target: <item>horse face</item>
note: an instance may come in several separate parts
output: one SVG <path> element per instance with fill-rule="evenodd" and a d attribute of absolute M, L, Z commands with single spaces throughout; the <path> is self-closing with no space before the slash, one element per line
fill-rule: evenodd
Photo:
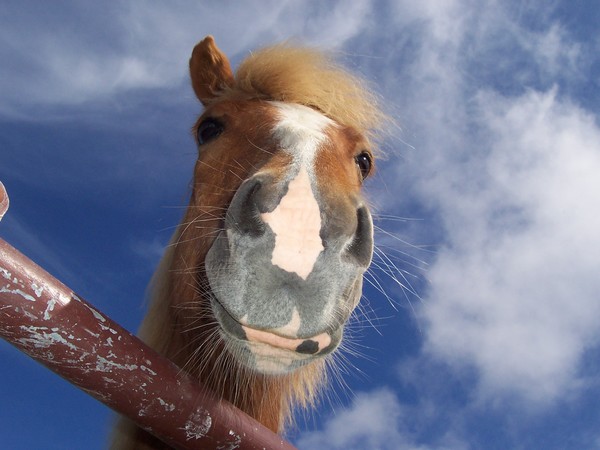
<path fill-rule="evenodd" d="M 361 136 L 353 130 L 339 125 L 319 112 L 302 105 L 252 100 L 217 102 L 209 106 L 196 125 L 200 154 L 196 168 L 194 203 L 210 207 L 219 217 L 219 222 L 204 261 L 210 306 L 226 349 L 242 364 L 262 373 L 286 373 L 335 350 L 341 341 L 344 325 L 361 296 L 363 274 L 371 260 L 373 245 L 371 216 L 360 194 L 363 179 L 369 172 L 372 159 Z"/>

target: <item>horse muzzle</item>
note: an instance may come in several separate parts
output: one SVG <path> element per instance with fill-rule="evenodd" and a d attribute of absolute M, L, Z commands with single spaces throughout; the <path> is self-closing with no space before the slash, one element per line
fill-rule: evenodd
<path fill-rule="evenodd" d="M 327 202 L 318 192 L 305 169 L 301 168 L 281 180 L 266 172 L 262 172 L 244 181 L 234 196 L 227 210 L 223 229 L 216 238 L 205 259 L 206 272 L 213 298 L 212 304 L 213 312 L 221 328 L 221 334 L 231 353 L 248 366 L 264 373 L 285 373 L 330 353 L 337 348 L 342 338 L 344 324 L 360 300 L 363 274 L 370 263 L 373 249 L 373 230 L 371 217 L 366 207 L 358 202 Z"/>

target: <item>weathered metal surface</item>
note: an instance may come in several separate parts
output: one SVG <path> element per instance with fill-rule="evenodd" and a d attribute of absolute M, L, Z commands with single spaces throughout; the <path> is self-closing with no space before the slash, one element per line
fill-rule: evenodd
<path fill-rule="evenodd" d="M 139 425 L 175 448 L 188 449 L 294 449 L 291 445 L 253 419 L 225 401 L 219 399 L 169 361 L 158 354 L 135 337 L 75 294 L 71 290 L 0 238 L 0 335 L 18 348 L 111 408 L 128 417 Z"/>

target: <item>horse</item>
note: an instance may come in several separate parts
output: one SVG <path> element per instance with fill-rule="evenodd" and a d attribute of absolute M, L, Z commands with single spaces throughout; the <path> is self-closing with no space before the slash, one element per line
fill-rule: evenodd
<path fill-rule="evenodd" d="M 189 203 L 153 278 L 151 306 L 140 328 L 141 339 L 215 392 L 275 432 L 283 432 L 296 409 L 313 407 L 327 381 L 327 368 L 342 340 L 344 327 L 362 295 L 363 276 L 373 257 L 373 221 L 362 189 L 364 181 L 373 173 L 375 164 L 375 141 L 385 117 L 375 95 L 363 80 L 344 69 L 327 54 L 317 50 L 287 43 L 264 48 L 247 56 L 234 74 L 229 61 L 210 35 L 195 45 L 189 63 L 192 88 L 204 109 L 192 129 L 198 148 Z M 129 426 L 118 436 L 119 448 L 167 448 L 140 429 Z"/>

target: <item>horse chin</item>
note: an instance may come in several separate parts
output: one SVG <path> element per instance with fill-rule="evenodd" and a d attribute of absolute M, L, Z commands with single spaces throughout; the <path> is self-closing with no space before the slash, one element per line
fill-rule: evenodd
<path fill-rule="evenodd" d="M 256 373 L 273 376 L 289 374 L 310 363 L 318 358 L 308 355 L 301 355 L 289 350 L 278 348 L 267 344 L 244 341 L 234 338 L 222 331 L 221 336 L 225 344 L 226 349 L 235 359 L 238 363 Z"/>
<path fill-rule="evenodd" d="M 211 304 L 212 310 L 218 324 L 220 337 L 224 344 L 226 350 L 240 365 L 260 374 L 269 375 L 283 375 L 291 373 L 306 365 L 331 353 L 338 347 L 342 337 L 343 331 L 341 326 L 333 332 L 322 333 L 310 339 L 290 338 L 254 328 L 233 318 L 216 297 L 212 295 Z"/>

